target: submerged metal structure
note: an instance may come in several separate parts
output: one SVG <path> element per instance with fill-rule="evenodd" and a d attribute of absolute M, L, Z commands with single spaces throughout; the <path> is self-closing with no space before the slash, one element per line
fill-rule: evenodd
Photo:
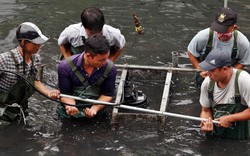
<path fill-rule="evenodd" d="M 120 78 L 119 84 L 117 88 L 117 92 L 115 100 L 115 103 L 121 103 L 122 99 L 122 97 L 124 94 L 124 87 L 127 75 L 129 70 L 137 69 L 144 70 L 156 70 L 167 71 L 167 73 L 165 78 L 164 89 L 163 87 L 161 102 L 159 108 L 159 112 L 166 112 L 169 100 L 170 86 L 171 86 L 172 76 L 174 72 L 181 71 L 192 72 L 197 71 L 196 69 L 182 68 L 178 68 L 178 52 L 174 51 L 176 52 L 172 52 L 172 66 L 170 67 L 154 66 L 148 66 L 130 65 L 126 65 L 128 64 L 122 65 L 116 64 L 116 67 L 122 69 L 122 72 Z M 158 125 L 159 129 L 164 129 L 166 121 L 166 115 L 154 113 L 150 113 L 130 112 L 125 112 L 121 111 L 122 107 L 117 106 L 113 107 L 113 108 L 111 120 L 111 125 L 113 129 L 118 125 L 119 119 L 120 118 L 136 118 L 138 117 L 148 119 L 152 119 L 158 121 Z M 139 110 L 137 109 L 139 108 L 135 107 L 134 111 Z M 131 111 L 131 106 L 130 109 Z"/>

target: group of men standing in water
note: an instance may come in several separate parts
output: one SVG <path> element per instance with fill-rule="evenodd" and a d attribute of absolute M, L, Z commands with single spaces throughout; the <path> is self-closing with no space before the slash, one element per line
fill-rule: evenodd
<path fill-rule="evenodd" d="M 115 94 L 115 83 L 117 71 L 114 62 L 123 51 L 126 41 L 120 30 L 105 24 L 104 14 L 99 8 L 93 7 L 87 7 L 81 14 L 81 23 L 73 24 L 63 30 L 58 39 L 58 44 L 60 48 L 62 61 L 58 67 L 58 84 L 59 90 L 55 89 L 47 89 L 41 82 L 39 72 L 41 65 L 41 61 L 38 52 L 40 48 L 49 38 L 34 24 L 29 22 L 25 22 L 18 26 L 16 37 L 19 44 L 17 48 L 0 54 L 0 93 L 0 124 L 8 124 L 19 119 L 25 119 L 25 112 L 28 106 L 28 98 L 34 93 L 35 89 L 39 91 L 50 98 L 59 99 L 62 103 L 57 110 L 58 115 L 62 118 L 75 118 L 79 119 L 84 117 L 93 118 L 106 107 L 98 104 L 86 105 L 71 98 L 65 97 L 60 97 L 60 93 L 107 102 L 110 102 Z M 243 70 L 246 65 L 250 65 L 250 48 L 248 39 L 238 30 L 236 12 L 229 8 L 221 8 L 216 15 L 211 27 L 200 31 L 193 38 L 188 46 L 187 53 L 192 64 L 199 72 L 196 73 L 197 84 L 201 85 L 200 102 L 202 108 L 200 117 L 208 119 L 200 124 L 201 130 L 211 136 L 227 137 L 237 139 L 248 139 L 250 135 L 250 76 L 247 72 Z M 212 120 L 217 120 L 220 124 L 214 124 Z M 35 88 L 30 87 L 32 83 Z"/>

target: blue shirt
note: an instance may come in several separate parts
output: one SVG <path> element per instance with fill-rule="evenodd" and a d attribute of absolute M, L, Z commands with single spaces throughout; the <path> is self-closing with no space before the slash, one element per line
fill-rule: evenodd
<path fill-rule="evenodd" d="M 78 78 L 74 73 L 71 68 L 66 61 L 67 60 L 64 60 L 59 64 L 58 69 L 58 74 L 59 88 L 61 93 L 64 94 L 73 95 L 73 88 L 76 87 L 82 86 L 82 84 Z M 88 75 L 82 65 L 83 65 L 83 59 L 84 53 L 80 54 L 79 54 L 71 56 L 71 60 L 78 70 L 88 82 L 91 86 L 93 84 L 100 79 L 103 75 L 108 65 L 108 63 L 109 59 L 104 66 L 100 68 L 95 68 L 91 74 L 92 75 Z M 113 64 L 113 66 L 107 77 L 102 83 L 100 86 L 101 91 L 101 95 L 110 96 L 114 96 L 115 94 L 115 85 L 117 70 L 116 72 L 116 68 Z"/>

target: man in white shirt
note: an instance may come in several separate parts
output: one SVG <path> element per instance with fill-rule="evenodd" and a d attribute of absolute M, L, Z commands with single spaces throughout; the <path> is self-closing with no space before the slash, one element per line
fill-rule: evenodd
<path fill-rule="evenodd" d="M 214 136 L 230 138 L 237 139 L 246 139 L 250 138 L 250 75 L 245 71 L 233 68 L 232 66 L 230 53 L 226 52 L 225 50 L 219 49 L 213 49 L 208 55 L 204 61 L 199 64 L 200 68 L 207 73 L 208 76 L 205 78 L 201 86 L 200 103 L 202 107 L 200 117 L 209 119 L 205 122 L 201 122 L 201 130 Z M 212 122 L 212 119 L 219 121 L 219 125 L 214 125 Z"/>

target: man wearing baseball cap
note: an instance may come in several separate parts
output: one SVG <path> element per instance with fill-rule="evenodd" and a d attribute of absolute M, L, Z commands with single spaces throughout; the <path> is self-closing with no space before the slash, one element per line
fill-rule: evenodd
<path fill-rule="evenodd" d="M 237 16 L 236 12 L 229 8 L 220 8 L 222 9 L 218 12 L 217 13 L 215 17 L 214 21 L 211 25 L 211 29 L 217 32 L 222 33 L 227 33 L 227 32 L 230 27 L 235 25 L 237 21 Z"/>
<path fill-rule="evenodd" d="M 28 98 L 34 93 L 35 89 L 31 85 L 31 84 L 35 86 L 35 88 L 45 95 L 51 98 L 59 98 L 59 90 L 50 90 L 45 87 L 41 82 L 41 73 L 42 67 L 39 54 L 37 54 L 42 44 L 49 40 L 49 37 L 43 34 L 39 28 L 34 24 L 30 22 L 24 22 L 18 26 L 16 33 L 16 37 L 18 41 L 19 45 L 15 48 L 9 51 L 0 54 L 0 125 L 6 125 L 18 120 L 22 119 L 25 124 L 25 112 L 28 107 Z"/>
<path fill-rule="evenodd" d="M 189 44 L 187 50 L 188 55 L 190 60 L 195 69 L 200 69 L 198 64 L 206 58 L 210 51 L 217 48 L 222 49 L 227 52 L 231 55 L 231 59 L 234 67 L 238 69 L 243 69 L 245 65 L 250 65 L 250 51 L 249 42 L 245 35 L 238 31 L 238 27 L 236 24 L 237 20 L 237 16 L 236 12 L 229 8 L 221 8 L 216 14 L 210 28 L 205 28 L 207 29 L 202 30 L 195 35 Z M 200 85 L 205 77 L 207 76 L 205 71 L 198 73 L 196 79 L 198 85 Z"/>
<path fill-rule="evenodd" d="M 236 139 L 250 139 L 250 75 L 246 71 L 238 69 L 232 67 L 231 55 L 226 51 L 222 49 L 213 49 L 208 55 L 205 60 L 198 64 L 202 70 L 206 71 L 208 76 L 205 78 L 201 86 L 200 100 L 199 100 L 202 107 L 200 117 L 208 119 L 207 121 L 201 122 L 200 126 L 202 131 L 206 133 L 210 136 L 222 137 Z M 219 124 L 213 124 L 212 119 L 219 121 Z"/>

